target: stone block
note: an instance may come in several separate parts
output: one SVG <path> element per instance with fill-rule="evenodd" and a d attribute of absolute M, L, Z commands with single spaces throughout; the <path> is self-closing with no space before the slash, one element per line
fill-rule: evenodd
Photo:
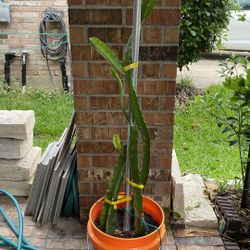
<path fill-rule="evenodd" d="M 204 193 L 204 184 L 203 180 L 201 176 L 197 174 L 188 174 L 190 175 L 183 176 L 182 179 L 184 194 L 185 216 L 185 224 L 191 226 L 201 228 L 217 228 L 218 226 L 217 218 L 212 207 L 208 198 Z"/>
<path fill-rule="evenodd" d="M 173 190 L 172 194 L 173 206 L 173 210 L 181 215 L 181 218 L 185 219 L 184 200 L 184 195 L 182 179 L 181 173 L 177 157 L 175 152 L 173 149 L 172 156 L 172 163 L 171 170 Z"/>
<path fill-rule="evenodd" d="M 0 189 L 3 189 L 9 192 L 13 195 L 18 196 L 29 196 L 29 195 L 33 180 L 33 175 L 32 178 L 26 181 L 8 181 L 0 180 Z"/>
<path fill-rule="evenodd" d="M 8 138 L 0 138 L 0 158 L 3 159 L 20 159 L 22 158 L 30 151 L 33 144 L 33 133 L 32 133 L 29 135 L 27 140 L 23 140 Z"/>
<path fill-rule="evenodd" d="M 21 159 L 10 159 L 8 160 L 4 159 L 0 159 L 0 180 L 3 181 L 24 181 L 29 180 L 34 173 L 36 169 L 38 163 L 41 157 L 41 149 L 38 147 L 33 147 L 26 155 L 26 156 Z"/>
<path fill-rule="evenodd" d="M 14 110 L 10 111 L 4 110 L 0 110 L 0 138 L 10 138 L 23 140 L 27 140 L 30 136 L 31 132 L 32 134 L 35 122 L 34 111 L 30 110 L 26 111 L 20 110 Z"/>

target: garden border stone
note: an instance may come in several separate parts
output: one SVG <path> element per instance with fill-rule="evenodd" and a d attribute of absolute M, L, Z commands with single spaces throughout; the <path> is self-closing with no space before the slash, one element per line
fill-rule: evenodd
<path fill-rule="evenodd" d="M 5 110 L 0 110 L 0 138 L 10 138 L 24 140 L 28 139 L 29 135 L 34 132 L 33 131 L 35 120 L 34 111 L 32 110 L 13 110 L 9 111 Z"/>

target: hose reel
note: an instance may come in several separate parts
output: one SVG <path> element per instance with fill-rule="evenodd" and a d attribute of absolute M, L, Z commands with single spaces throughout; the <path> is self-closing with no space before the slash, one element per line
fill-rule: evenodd
<path fill-rule="evenodd" d="M 39 29 L 40 37 L 40 41 L 41 51 L 43 56 L 46 60 L 51 79 L 53 80 L 51 72 L 49 66 L 49 61 L 58 61 L 60 65 L 62 77 L 62 82 L 64 90 L 67 91 L 69 90 L 68 78 L 66 72 L 66 59 L 68 47 L 68 42 L 65 21 L 64 23 L 63 16 L 63 12 L 57 10 L 53 8 L 47 8 L 43 14 Z M 53 29 L 57 29 L 57 33 L 52 33 Z"/>

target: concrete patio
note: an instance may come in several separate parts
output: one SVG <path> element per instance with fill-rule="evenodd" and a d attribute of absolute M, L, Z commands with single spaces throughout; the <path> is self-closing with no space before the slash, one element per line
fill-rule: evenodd
<path fill-rule="evenodd" d="M 62 249 L 68 250 L 73 249 L 85 250 L 92 249 L 90 245 L 88 245 L 86 234 L 86 227 L 77 220 L 72 218 L 63 218 L 56 226 L 48 225 L 40 227 L 39 226 L 35 226 L 30 217 L 24 216 L 24 235 L 31 241 L 33 245 L 42 250 L 51 249 L 57 250 Z M 225 249 L 222 241 L 217 231 L 210 229 L 206 230 L 206 229 L 199 230 L 190 228 L 189 229 L 177 228 L 172 231 L 168 231 L 166 238 L 162 246 L 162 250 L 220 250 Z M 17 221 L 17 215 L 14 206 L 4 197 L 0 195 L 0 205 L 7 213 L 10 218 L 16 223 Z M 0 217 L 0 234 L 10 238 L 15 239 L 13 234 L 6 225 L 2 217 Z M 26 205 L 27 199 L 20 197 L 18 200 L 23 211 L 24 211 Z"/>

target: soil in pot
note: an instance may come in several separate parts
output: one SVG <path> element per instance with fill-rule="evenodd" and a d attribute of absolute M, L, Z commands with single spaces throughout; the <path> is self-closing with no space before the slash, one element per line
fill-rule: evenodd
<path fill-rule="evenodd" d="M 135 229 L 133 225 L 133 222 L 131 222 L 131 230 L 127 232 L 124 232 L 123 229 L 123 221 L 124 209 L 118 209 L 117 212 L 117 229 L 113 235 L 112 236 L 120 238 L 136 238 L 135 231 Z M 157 229 L 159 226 L 157 223 L 150 214 L 146 213 L 144 213 L 144 217 L 147 227 L 146 231 L 146 235 L 149 234 Z M 98 228 L 99 226 L 99 221 L 97 220 L 96 219 L 95 224 Z"/>

